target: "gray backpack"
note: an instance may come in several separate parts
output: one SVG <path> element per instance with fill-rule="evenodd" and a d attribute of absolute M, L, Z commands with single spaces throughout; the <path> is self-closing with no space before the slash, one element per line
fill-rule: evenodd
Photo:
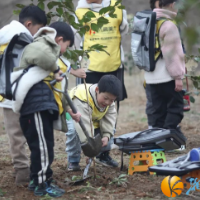
<path fill-rule="evenodd" d="M 20 63 L 21 57 L 23 53 L 24 48 L 33 41 L 33 38 L 25 33 L 21 33 L 14 36 L 13 37 L 2 55 L 0 55 L 0 95 L 7 99 L 12 100 L 12 93 L 11 88 L 10 75 L 13 70 L 14 67 L 18 67 Z"/>
<path fill-rule="evenodd" d="M 150 71 L 154 71 L 156 62 L 155 59 L 155 45 L 156 25 L 156 13 L 151 11 L 140 11 L 142 12 L 137 12 L 135 16 L 134 17 L 134 29 L 132 33 L 131 42 L 131 48 L 133 59 L 136 65 L 140 69 L 150 72 Z"/>

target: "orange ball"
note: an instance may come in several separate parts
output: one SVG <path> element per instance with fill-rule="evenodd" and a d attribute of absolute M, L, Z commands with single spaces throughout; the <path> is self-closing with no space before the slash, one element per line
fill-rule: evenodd
<path fill-rule="evenodd" d="M 161 189 L 164 195 L 166 195 L 168 197 L 174 197 L 179 196 L 182 192 L 184 188 L 184 187 L 183 183 L 182 183 L 180 178 L 176 176 L 166 176 L 168 177 L 164 178 L 161 184 Z"/>

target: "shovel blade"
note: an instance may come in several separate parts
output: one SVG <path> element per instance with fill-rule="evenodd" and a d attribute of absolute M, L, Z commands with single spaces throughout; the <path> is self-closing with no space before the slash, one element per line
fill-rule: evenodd
<path fill-rule="evenodd" d="M 81 143 L 81 147 L 83 151 L 84 155 L 90 158 L 92 158 L 96 156 L 100 153 L 102 146 L 102 142 L 100 134 L 97 134 L 94 138 L 90 137 L 89 137 L 87 142 L 82 144 Z"/>

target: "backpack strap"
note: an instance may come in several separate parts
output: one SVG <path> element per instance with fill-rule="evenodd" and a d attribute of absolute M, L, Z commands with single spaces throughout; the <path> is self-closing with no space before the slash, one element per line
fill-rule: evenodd
<path fill-rule="evenodd" d="M 35 66 L 36 65 L 30 65 L 28 68 L 24 69 L 22 73 L 11 85 L 11 88 L 16 82 L 16 86 L 13 92 L 12 98 L 15 102 L 16 98 L 15 97 L 17 89 L 19 82 L 25 73 L 26 74 L 29 70 L 29 69 Z"/>
<path fill-rule="evenodd" d="M 156 23 L 157 26 L 156 27 L 155 43 L 155 62 L 157 62 L 160 57 L 163 57 L 162 54 L 160 42 L 159 37 L 160 29 L 162 25 L 166 20 L 167 22 L 167 19 L 158 19 Z"/>
<path fill-rule="evenodd" d="M 160 29 L 164 22 L 169 21 L 173 22 L 177 27 L 177 23 L 173 20 L 168 18 L 158 18 L 156 24 L 157 26 L 156 27 L 155 42 L 155 62 L 157 62 L 159 58 L 162 58 L 163 57 L 162 53 L 161 48 L 159 37 Z"/>

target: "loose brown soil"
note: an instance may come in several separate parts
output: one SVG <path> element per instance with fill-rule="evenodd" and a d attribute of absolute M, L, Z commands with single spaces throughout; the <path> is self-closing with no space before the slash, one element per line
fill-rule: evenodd
<path fill-rule="evenodd" d="M 127 174 L 129 157 L 128 155 L 124 155 L 124 168 L 121 172 L 119 168 L 114 169 L 96 165 L 97 175 L 96 181 L 92 177 L 80 185 L 72 186 L 71 181 L 73 176 L 81 176 L 83 172 L 67 172 L 66 167 L 67 165 L 65 149 L 65 142 L 66 138 L 64 133 L 56 132 L 55 135 L 55 159 L 52 166 L 54 173 L 54 177 L 57 181 L 57 184 L 66 190 L 65 196 L 57 199 L 101 199 L 137 199 L 142 200 L 146 199 L 159 200 L 167 199 L 162 192 L 160 186 L 164 177 L 152 175 L 136 173 L 136 174 L 127 177 L 128 183 L 119 186 L 115 183 L 111 184 L 110 183 L 121 174 Z M 146 100 L 144 90 L 142 85 L 143 79 L 143 74 L 135 75 L 130 76 L 126 74 L 125 80 L 128 93 L 128 99 L 121 103 L 120 112 L 118 120 L 116 136 L 127 133 L 147 129 L 147 119 L 145 113 L 145 104 Z M 42 199 L 40 200 L 51 199 L 50 197 L 45 197 L 39 198 L 34 196 L 32 192 L 28 191 L 27 187 L 16 187 L 12 175 L 13 168 L 8 146 L 9 144 L 7 137 L 3 128 L 2 115 L 0 111 L 0 199 L 11 200 L 35 200 Z M 191 112 L 185 113 L 185 117 L 181 125 L 184 132 L 188 139 L 187 144 L 187 148 L 184 152 L 168 153 L 166 155 L 167 160 L 171 159 L 186 153 L 193 148 L 199 147 L 200 141 L 200 123 L 199 125 L 200 116 L 199 107 L 200 101 L 197 96 L 196 103 L 192 105 Z M 186 190 L 176 199 L 199 199 L 199 193 L 195 192 L 190 196 L 186 196 Z M 110 155 L 120 163 L 120 152 L 117 150 L 113 150 Z M 85 158 L 83 155 L 80 163 L 82 170 L 86 165 Z M 93 169 L 91 166 L 89 173 L 89 175 L 93 176 Z M 29 153 L 28 148 L 27 149 L 27 153 Z"/>

